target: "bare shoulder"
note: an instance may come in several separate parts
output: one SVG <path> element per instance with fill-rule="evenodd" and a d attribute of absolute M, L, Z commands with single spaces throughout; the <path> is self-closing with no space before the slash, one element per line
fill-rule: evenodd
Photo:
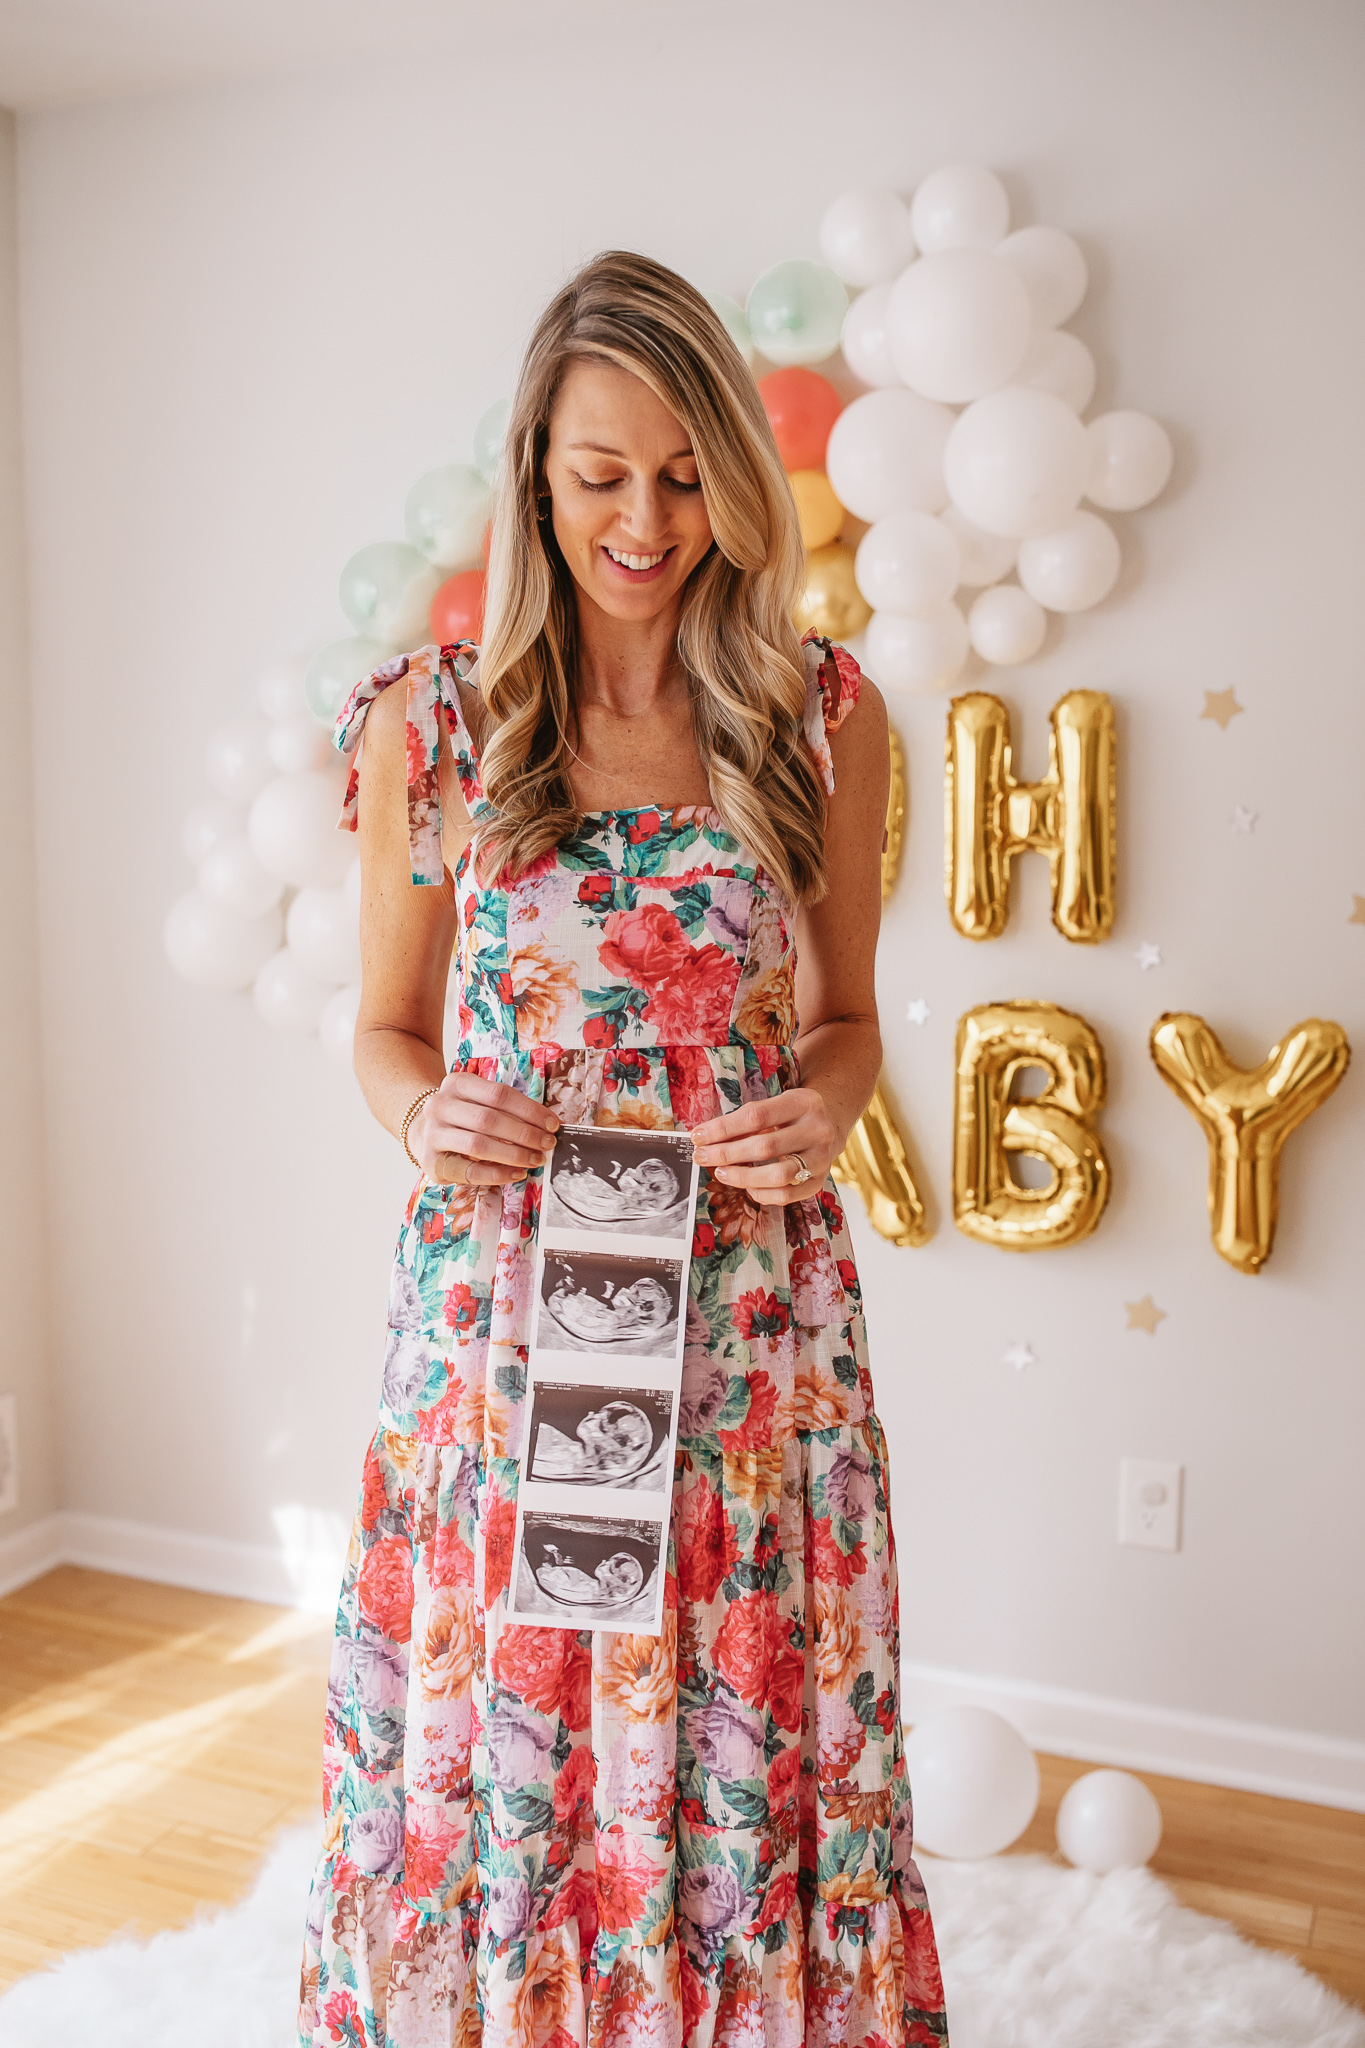
<path fill-rule="evenodd" d="M 362 760 L 376 756 L 386 760 L 404 754 L 406 749 L 406 692 L 400 684 L 393 684 L 381 691 L 369 705 L 365 723 L 365 747 Z"/>
<path fill-rule="evenodd" d="M 857 704 L 829 737 L 830 754 L 835 767 L 835 787 L 837 795 L 841 775 L 851 776 L 855 781 L 876 772 L 879 764 L 889 763 L 889 721 L 885 699 L 877 685 L 863 672 Z"/>

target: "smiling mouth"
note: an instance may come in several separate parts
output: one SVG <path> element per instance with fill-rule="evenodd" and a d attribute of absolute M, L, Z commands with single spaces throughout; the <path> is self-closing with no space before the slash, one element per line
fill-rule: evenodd
<path fill-rule="evenodd" d="M 633 581 L 649 580 L 658 574 L 673 551 L 672 547 L 657 553 L 637 554 L 620 551 L 604 546 L 602 551 L 617 570 Z"/>

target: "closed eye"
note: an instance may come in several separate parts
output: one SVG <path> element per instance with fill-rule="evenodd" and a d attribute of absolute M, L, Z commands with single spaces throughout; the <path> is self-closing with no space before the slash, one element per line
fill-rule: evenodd
<path fill-rule="evenodd" d="M 576 480 L 580 488 L 595 493 L 613 490 L 626 479 L 614 478 L 603 481 L 593 481 L 578 475 Z M 689 482 L 674 478 L 664 478 L 664 483 L 673 490 L 685 494 L 693 494 L 701 489 L 700 480 Z"/>

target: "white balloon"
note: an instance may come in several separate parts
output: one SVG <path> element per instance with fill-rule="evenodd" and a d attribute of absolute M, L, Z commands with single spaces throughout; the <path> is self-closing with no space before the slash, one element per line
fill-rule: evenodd
<path fill-rule="evenodd" d="M 1162 1815 L 1158 1801 L 1146 1785 L 1129 1773 L 1112 1769 L 1089 1771 L 1068 1788 L 1060 1803 L 1056 1819 L 1056 1835 L 1059 1848 L 1071 1863 L 1096 1875 L 1145 1865 L 1156 1851 L 1162 1835 Z M 919 1805 L 917 1785 L 916 1818 L 919 1822 Z"/>
<path fill-rule="evenodd" d="M 432 562 L 448 570 L 482 564 L 483 535 L 492 511 L 491 491 L 478 469 L 466 464 L 451 464 L 426 473 L 411 487 L 405 505 L 405 529 L 407 540 Z"/>
<path fill-rule="evenodd" d="M 927 513 L 914 510 L 891 514 L 870 527 L 859 543 L 855 559 L 855 579 L 866 602 L 876 610 L 912 616 L 950 600 L 960 580 L 960 549 L 954 535 L 939 520 Z"/>
<path fill-rule="evenodd" d="M 997 582 L 1012 570 L 1017 558 L 1018 542 L 1011 538 L 988 533 L 965 518 L 955 505 L 950 504 L 937 516 L 958 540 L 960 557 L 959 584 L 975 589 Z"/>
<path fill-rule="evenodd" d="M 961 164 L 942 168 L 924 178 L 915 193 L 911 208 L 911 226 L 916 246 L 925 253 L 964 247 L 993 249 L 1008 232 L 1009 204 L 1005 190 L 996 176 L 981 165 Z"/>
<path fill-rule="evenodd" d="M 275 953 L 260 968 L 253 985 L 253 999 L 258 1015 L 272 1029 L 308 1035 L 318 1030 L 323 1012 L 333 991 L 330 985 L 316 980 L 307 974 L 293 954 L 286 948 Z"/>
<path fill-rule="evenodd" d="M 181 835 L 183 850 L 190 861 L 197 866 L 215 847 L 230 839 L 241 837 L 245 833 L 246 813 L 242 806 L 222 799 L 210 799 L 195 806 L 186 816 Z"/>
<path fill-rule="evenodd" d="M 927 398 L 954 404 L 974 400 L 1010 381 L 1023 359 L 1032 333 L 1028 295 L 1016 271 L 990 250 L 962 247 L 927 255 L 905 269 L 892 288 L 887 317 L 892 357 L 905 383 Z"/>
<path fill-rule="evenodd" d="M 1016 269 L 1028 293 L 1034 325 L 1043 329 L 1057 327 L 1072 316 L 1081 304 L 1088 286 L 1088 272 L 1083 254 L 1074 239 L 1056 228 L 1039 224 L 1019 230 L 1000 241 L 997 253 Z"/>
<path fill-rule="evenodd" d="M 1167 486 L 1173 465 L 1173 448 L 1167 431 L 1152 417 L 1135 411 L 1117 411 L 1098 416 L 1087 428 L 1091 449 L 1091 466 L 1085 495 L 1093 502 L 1109 510 L 1132 510 L 1148 504 Z"/>
<path fill-rule="evenodd" d="M 858 518 L 872 523 L 895 511 L 913 509 L 935 512 L 946 502 L 947 492 L 943 476 L 943 456 L 954 416 L 945 408 L 902 388 L 864 393 L 846 406 L 835 421 L 826 449 L 826 473 L 838 500 Z"/>
<path fill-rule="evenodd" d="M 271 727 L 267 742 L 268 759 L 278 774 L 290 774 L 330 765 L 336 758 L 328 729 L 320 724 L 306 707 L 300 712 L 281 718 Z"/>
<path fill-rule="evenodd" d="M 968 614 L 968 627 L 971 645 L 981 658 L 995 665 L 1012 665 L 1032 659 L 1042 646 L 1046 632 L 1046 614 L 1036 600 L 1015 584 L 998 584 L 984 590 L 976 597 Z"/>
<path fill-rule="evenodd" d="M 294 887 L 339 885 L 356 853 L 353 836 L 336 829 L 345 789 L 344 776 L 312 769 L 299 774 L 279 777 L 268 784 L 251 808 L 247 830 L 252 849 L 263 868 Z"/>
<path fill-rule="evenodd" d="M 286 943 L 305 973 L 315 980 L 334 986 L 360 979 L 361 961 L 358 931 L 343 888 L 302 888 L 290 904 L 286 921 Z"/>
<path fill-rule="evenodd" d="M 905 1740 L 907 1768 L 914 1793 L 916 1843 L 941 1856 L 974 1860 L 995 1855 L 1013 1843 L 1030 1824 L 1039 1802 L 1040 1776 L 1037 1760 L 1021 1735 L 1002 1717 L 980 1706 L 960 1705 L 940 1709 L 917 1722 Z"/>
<path fill-rule="evenodd" d="M 274 773 L 267 751 L 269 727 L 265 719 L 245 719 L 220 728 L 211 736 L 206 751 L 206 766 L 210 784 L 219 795 L 235 803 L 250 804 Z"/>
<path fill-rule="evenodd" d="M 960 413 L 949 434 L 944 460 L 946 481 L 954 503 L 971 521 L 988 531 L 1017 538 L 1056 530 L 1077 506 L 1089 475 L 1090 443 L 1078 417 L 1061 399 L 1044 392 L 1012 386 L 979 399 Z"/>
<path fill-rule="evenodd" d="M 277 907 L 258 917 L 244 918 L 197 890 L 182 895 L 171 907 L 163 928 L 164 950 L 175 972 L 193 985 L 214 990 L 235 990 L 249 987 L 262 965 L 280 944 L 284 919 Z"/>
<path fill-rule="evenodd" d="M 338 1065 L 349 1069 L 353 1068 L 354 1034 L 362 991 L 358 981 L 338 989 L 327 1001 L 319 1021 L 319 1038 L 324 1055 Z"/>
<path fill-rule="evenodd" d="M 270 720 L 283 719 L 306 711 L 304 680 L 308 666 L 308 657 L 298 656 L 281 659 L 270 664 L 259 676 L 256 690 L 257 700 L 263 714 Z"/>
<path fill-rule="evenodd" d="M 875 285 L 893 278 L 911 259 L 915 251 L 909 209 L 897 193 L 885 187 L 847 192 L 827 207 L 819 229 L 821 255 L 843 281 L 858 288 Z"/>
<path fill-rule="evenodd" d="M 841 349 L 848 367 L 860 381 L 875 388 L 884 388 L 898 385 L 901 380 L 890 351 L 887 312 L 892 288 L 891 284 L 878 284 L 863 292 L 853 301 L 845 318 L 841 335 Z"/>
<path fill-rule="evenodd" d="M 1063 527 L 1047 534 L 1031 537 L 1021 544 L 1018 561 L 1018 579 L 1028 593 L 1050 611 L 1068 613 L 1089 609 L 1103 600 L 1115 585 L 1121 564 L 1119 543 L 1111 528 L 1096 515 L 1082 510 L 1075 512 Z"/>
<path fill-rule="evenodd" d="M 948 687 L 959 675 L 967 657 L 969 644 L 966 620 L 956 605 L 948 600 L 915 616 L 875 611 L 865 632 L 866 665 L 874 680 L 883 686 L 927 694 Z"/>
<path fill-rule="evenodd" d="M 241 836 L 223 841 L 210 850 L 198 866 L 197 881 L 204 895 L 235 913 L 248 918 L 262 916 L 279 904 L 285 884 L 260 866 L 243 831 Z"/>
<path fill-rule="evenodd" d="M 1051 393 L 1060 398 L 1078 414 L 1083 413 L 1093 398 L 1096 380 L 1096 365 L 1090 350 L 1075 335 L 1063 330 L 1045 330 L 1034 334 L 1014 379 L 1015 384 Z"/>

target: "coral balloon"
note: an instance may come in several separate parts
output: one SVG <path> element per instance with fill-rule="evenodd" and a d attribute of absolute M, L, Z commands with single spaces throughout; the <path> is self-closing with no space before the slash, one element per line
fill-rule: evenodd
<path fill-rule="evenodd" d="M 1060 330 L 1044 330 L 1035 333 L 1013 380 L 1018 385 L 1047 392 L 1058 397 L 1079 415 L 1085 411 L 1094 396 L 1097 372 L 1094 359 L 1088 348 L 1073 334 Z"/>
<path fill-rule="evenodd" d="M 1017 1840 L 1033 1819 L 1039 1800 L 1040 1776 L 1038 1762 L 1019 1732 L 1000 1715 L 974 1705 L 953 1705 L 920 1718 L 906 1737 L 905 1754 L 915 1789 L 915 1837 L 930 1854 L 976 1861 L 997 1854 Z"/>
<path fill-rule="evenodd" d="M 1090 475 L 1091 447 L 1082 423 L 1062 400 L 1046 392 L 1013 386 L 987 395 L 968 406 L 953 423 L 944 453 L 945 478 L 952 500 L 972 522 L 990 532 L 1017 538 L 1050 532 L 1062 525 L 1078 505 Z"/>
<path fill-rule="evenodd" d="M 1158 1071 L 1200 1122 L 1207 1136 L 1209 1157 L 1208 1206 L 1214 1245 L 1221 1256 L 1241 1272 L 1257 1273 L 1271 1254 L 1278 1216 L 1279 1158 L 1286 1137 L 1327 1099 L 1342 1079 L 1350 1060 L 1350 1046 L 1340 1024 L 1313 1018 L 1292 1027 L 1255 1070 L 1235 1067 L 1214 1032 L 1199 1015 L 1169 1012 L 1158 1019 L 1151 1033 L 1150 1052 Z"/>
<path fill-rule="evenodd" d="M 834 201 L 822 217 L 819 233 L 821 252 L 828 264 L 846 284 L 860 287 L 875 286 L 894 277 L 914 256 L 914 241 L 909 209 L 899 195 L 886 187 L 847 192 Z"/>
<path fill-rule="evenodd" d="M 824 264 L 798 260 L 776 264 L 760 275 L 750 291 L 745 309 L 749 330 L 760 353 L 778 365 L 802 365 L 824 360 L 837 351 L 842 324 L 848 308 L 848 294 L 833 270 Z"/>
<path fill-rule="evenodd" d="M 439 646 L 460 640 L 479 641 L 482 637 L 487 573 L 482 570 L 467 570 L 452 576 L 440 586 L 432 600 L 429 617 L 429 635 Z"/>
<path fill-rule="evenodd" d="M 796 505 L 803 543 L 808 551 L 818 549 L 837 539 L 845 520 L 845 510 L 822 471 L 812 469 L 796 470 L 789 479 Z"/>
<path fill-rule="evenodd" d="M 924 512 L 908 511 L 892 514 L 870 527 L 858 546 L 856 560 L 857 581 L 862 594 L 873 609 L 910 616 L 940 606 L 951 598 L 959 582 L 960 550 L 955 537 L 938 519 Z"/>
<path fill-rule="evenodd" d="M 926 608 L 913 617 L 884 611 L 874 613 L 866 631 L 865 648 L 867 670 L 879 684 L 917 694 L 930 693 L 949 687 L 961 672 L 969 649 L 966 621 L 957 606 L 949 601 Z"/>
<path fill-rule="evenodd" d="M 440 580 L 440 572 L 416 548 L 405 542 L 379 541 L 361 549 L 347 561 L 338 584 L 341 609 L 356 633 L 390 646 L 410 646 L 420 640 L 425 630 L 427 612 Z"/>
<path fill-rule="evenodd" d="M 1149 1862 L 1160 1843 L 1163 1822 L 1160 1806 L 1149 1788 L 1133 1775 L 1113 1768 L 1088 1772 L 1070 1785 L 1060 1801 L 1055 1824 L 1057 1843 L 1063 1855 L 1075 1866 L 1100 1876 L 1115 1870 L 1138 1868 Z"/>
<path fill-rule="evenodd" d="M 1056 1248 L 1079 1241 L 1095 1229 L 1111 1189 L 1109 1166 L 1092 1122 L 1105 1102 L 1105 1062 L 1098 1037 L 1084 1019 L 1053 1004 L 1016 1001 L 980 1006 L 960 1019 L 957 1037 L 953 1197 L 955 1226 L 973 1240 L 1016 1252 Z M 1020 1187 L 1008 1171 L 1010 1154 L 1036 1154 L 1053 1170 L 1044 1187 Z M 1044 1067 L 1050 1080 L 1040 1096 L 1010 1101 L 1012 1075 L 1023 1064 Z"/>
<path fill-rule="evenodd" d="M 1012 584 L 999 584 L 981 591 L 968 612 L 968 628 L 972 646 L 982 659 L 995 665 L 1013 665 L 1032 659 L 1042 647 L 1046 632 L 1046 616 L 1044 610 L 1027 592 Z"/>
<path fill-rule="evenodd" d="M 977 399 L 1007 383 L 1022 362 L 1030 340 L 1031 322 L 1027 292 L 1016 271 L 989 250 L 961 247 L 926 256 L 906 269 L 892 287 L 888 310 L 891 355 L 905 383 L 928 399 L 957 404 Z"/>
<path fill-rule="evenodd" d="M 1010 538 L 987 533 L 968 519 L 951 503 L 937 515 L 958 541 L 960 554 L 959 581 L 964 587 L 979 588 L 995 583 L 1011 572 L 1017 558 L 1018 542 Z"/>
<path fill-rule="evenodd" d="M 948 493 L 944 479 L 944 455 L 954 416 L 944 407 L 902 388 L 872 391 L 853 400 L 843 409 L 830 433 L 825 459 L 829 480 L 841 502 L 858 518 L 872 523 L 893 512 L 910 509 L 937 512 L 946 502 Z"/>
<path fill-rule="evenodd" d="M 1111 527 L 1095 515 L 1080 509 L 1057 531 L 1023 540 L 1019 549 L 1018 572 L 1021 585 L 1037 602 L 1053 612 L 1070 613 L 1091 608 L 1109 594 L 1117 580 L 1121 564 L 1120 547 Z"/>
<path fill-rule="evenodd" d="M 1132 510 L 1148 504 L 1167 486 L 1173 465 L 1173 449 L 1169 436 L 1157 420 L 1136 411 L 1118 411 L 1098 416 L 1087 429 L 1091 447 L 1090 472 L 1085 494 L 1092 502 L 1110 510 Z"/>
<path fill-rule="evenodd" d="M 841 350 L 850 370 L 863 383 L 878 389 L 899 385 L 901 380 L 891 353 L 888 323 L 888 311 L 892 286 L 883 283 L 861 293 L 849 308 L 841 334 Z"/>
<path fill-rule="evenodd" d="M 261 967 L 280 944 L 284 919 L 276 907 L 257 917 L 244 917 L 197 890 L 182 895 L 171 907 L 163 928 L 164 949 L 174 971 L 195 986 L 222 991 L 248 988 Z"/>
<path fill-rule="evenodd" d="M 993 250 L 1008 232 L 1009 200 L 998 178 L 983 166 L 964 164 L 945 167 L 927 176 L 916 190 L 911 208 L 911 227 L 916 245 L 924 254 L 965 247 Z"/>
<path fill-rule="evenodd" d="M 806 367 L 794 366 L 769 373 L 759 380 L 758 389 L 774 433 L 783 467 L 790 471 L 824 469 L 829 434 L 843 407 L 843 401 L 827 379 Z"/>
<path fill-rule="evenodd" d="M 856 584 L 854 550 L 837 542 L 812 551 L 807 558 L 807 580 L 794 617 L 799 632 L 813 631 L 824 637 L 844 642 L 863 630 L 871 613 Z"/>
<path fill-rule="evenodd" d="M 1058 327 L 1079 308 L 1088 285 L 1088 272 L 1083 254 L 1073 238 L 1054 227 L 1039 225 L 1021 229 L 1001 240 L 996 253 L 1016 270 L 1027 290 L 1034 327 L 1045 329 Z"/>

